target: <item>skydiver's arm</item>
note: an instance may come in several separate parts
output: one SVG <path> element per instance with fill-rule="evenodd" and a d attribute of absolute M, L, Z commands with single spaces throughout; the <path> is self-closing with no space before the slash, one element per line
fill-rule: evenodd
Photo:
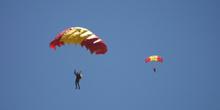
<path fill-rule="evenodd" d="M 76 76 L 76 69 L 74 69 L 74 73 Z"/>

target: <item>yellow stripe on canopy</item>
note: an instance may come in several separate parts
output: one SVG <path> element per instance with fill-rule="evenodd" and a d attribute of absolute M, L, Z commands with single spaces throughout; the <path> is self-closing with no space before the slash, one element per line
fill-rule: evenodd
<path fill-rule="evenodd" d="M 150 56 L 150 60 L 153 61 L 153 60 L 155 61 L 159 60 L 158 59 L 157 60 L 158 56 Z"/>
<path fill-rule="evenodd" d="M 65 43 L 68 43 L 70 46 L 70 43 L 72 43 L 76 45 L 77 47 L 77 44 L 81 44 L 82 41 L 92 35 L 93 35 L 93 33 L 87 29 L 79 27 L 74 27 L 76 28 L 73 28 L 69 31 L 63 35 L 63 37 L 59 40 L 62 41 Z"/>

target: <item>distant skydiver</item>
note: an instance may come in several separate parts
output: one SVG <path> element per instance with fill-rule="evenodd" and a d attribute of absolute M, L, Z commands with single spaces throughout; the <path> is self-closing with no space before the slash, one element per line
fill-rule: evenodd
<path fill-rule="evenodd" d="M 154 71 L 155 73 L 156 71 L 156 67 L 153 67 Z"/>
<path fill-rule="evenodd" d="M 78 88 L 79 89 L 80 89 L 79 80 L 80 80 L 82 76 L 81 71 L 80 72 L 76 72 L 76 69 L 74 69 L 74 73 L 76 76 L 75 85 L 77 90 L 77 86 Z"/>
<path fill-rule="evenodd" d="M 154 56 L 151 56 L 145 59 L 146 64 L 147 63 L 153 61 L 161 62 L 162 63 L 163 61 L 162 57 L 156 55 L 152 55 Z M 156 67 L 153 67 L 154 72 L 156 72 Z"/>

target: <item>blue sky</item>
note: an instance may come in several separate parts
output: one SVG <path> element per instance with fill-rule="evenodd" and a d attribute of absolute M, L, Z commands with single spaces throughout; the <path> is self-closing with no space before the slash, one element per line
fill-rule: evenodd
<path fill-rule="evenodd" d="M 18 0 L 9 1 L 3 0 L 0 3 L 0 20 L 1 40 L 0 47 L 1 51 L 0 74 L 0 109 L 3 110 L 74 110 L 162 110 L 220 110 L 220 84 L 219 80 L 220 62 L 219 58 L 220 54 L 220 20 L 219 9 L 220 1 L 216 0 L 133 0 L 89 0 L 85 1 L 67 0 L 46 0 L 42 1 Z M 49 44 L 60 32 L 70 27 L 83 27 L 88 29 L 105 41 L 108 47 L 108 52 L 104 55 L 91 55 L 89 51 L 79 46 L 75 47 L 73 44 L 60 47 L 56 51 L 50 48 Z M 73 73 L 74 68 L 82 71 L 83 76 L 80 82 L 81 90 L 76 90 L 74 85 L 75 77 Z M 152 55 L 160 55 L 164 61 L 163 63 L 155 62 L 145 63 L 145 59 Z M 153 66 L 157 66 L 157 72 L 153 73 Z"/>

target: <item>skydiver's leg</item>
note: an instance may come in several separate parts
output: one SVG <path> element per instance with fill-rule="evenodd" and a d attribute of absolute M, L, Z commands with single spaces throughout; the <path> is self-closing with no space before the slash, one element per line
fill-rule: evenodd
<path fill-rule="evenodd" d="M 80 90 L 80 86 L 78 81 L 78 87 Z"/>
<path fill-rule="evenodd" d="M 77 82 L 75 82 L 76 90 L 77 88 Z"/>
<path fill-rule="evenodd" d="M 80 90 L 80 88 L 79 81 L 77 81 L 75 82 L 76 88 L 77 90 L 77 85 Z"/>

